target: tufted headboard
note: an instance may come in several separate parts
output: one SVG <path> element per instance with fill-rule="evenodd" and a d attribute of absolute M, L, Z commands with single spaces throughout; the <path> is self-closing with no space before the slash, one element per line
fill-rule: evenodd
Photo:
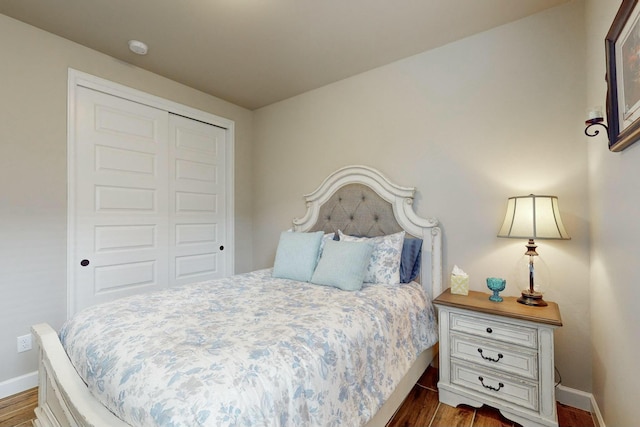
<path fill-rule="evenodd" d="M 442 255 L 441 232 L 437 220 L 430 218 L 421 218 L 413 211 L 413 203 L 415 188 L 398 186 L 392 183 L 378 171 L 370 167 L 357 165 L 342 168 L 329 175 L 315 191 L 305 196 L 307 211 L 304 217 L 293 221 L 294 231 L 315 231 L 336 232 L 340 230 L 347 234 L 371 237 L 389 234 L 405 230 L 408 236 L 423 239 L 420 280 L 428 294 L 434 298 L 442 292 Z"/>

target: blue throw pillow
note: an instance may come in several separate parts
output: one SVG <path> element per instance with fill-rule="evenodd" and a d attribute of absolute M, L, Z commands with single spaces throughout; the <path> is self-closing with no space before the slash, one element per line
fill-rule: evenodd
<path fill-rule="evenodd" d="M 343 290 L 355 291 L 361 289 L 367 269 L 373 248 L 372 244 L 365 242 L 341 242 L 330 240 L 325 242 L 323 252 L 315 271 L 311 279 L 311 283 L 336 287 Z"/>
<path fill-rule="evenodd" d="M 291 279 L 306 282 L 310 280 L 317 264 L 321 240 L 324 233 L 321 231 L 311 233 L 291 232 L 282 232 L 280 238 L 276 254 L 272 276 L 278 278 Z"/>
<path fill-rule="evenodd" d="M 420 263 L 422 244 L 423 243 L 422 239 L 405 238 L 403 245 L 400 266 L 400 283 L 408 283 L 416 279 L 420 271 Z"/>

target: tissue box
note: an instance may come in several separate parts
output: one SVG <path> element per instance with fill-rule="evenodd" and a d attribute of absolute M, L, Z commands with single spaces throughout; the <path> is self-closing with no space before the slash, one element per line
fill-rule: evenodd
<path fill-rule="evenodd" d="M 464 295 L 468 295 L 469 287 L 469 277 L 465 275 L 451 275 L 451 293 L 454 294 Z"/>

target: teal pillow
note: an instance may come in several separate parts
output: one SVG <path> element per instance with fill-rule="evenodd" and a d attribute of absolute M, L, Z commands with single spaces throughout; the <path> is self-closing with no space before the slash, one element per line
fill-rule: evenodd
<path fill-rule="evenodd" d="M 290 279 L 299 281 L 308 282 L 311 278 L 316 266 L 319 254 L 320 244 L 324 233 L 321 231 L 311 233 L 293 232 L 282 232 L 280 238 L 276 254 L 272 276 L 278 278 Z"/>
<path fill-rule="evenodd" d="M 364 242 L 342 242 L 330 240 L 325 242 L 321 257 L 311 279 L 311 283 L 322 285 L 337 287 L 343 290 L 353 291 L 361 289 L 370 259 L 373 247 L 370 243 Z"/>

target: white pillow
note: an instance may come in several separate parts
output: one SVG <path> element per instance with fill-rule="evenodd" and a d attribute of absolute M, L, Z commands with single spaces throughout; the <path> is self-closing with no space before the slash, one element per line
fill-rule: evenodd
<path fill-rule="evenodd" d="M 356 237 L 347 235 L 338 230 L 340 241 L 365 241 L 373 244 L 373 249 L 370 260 L 364 280 L 365 283 L 396 284 L 400 283 L 400 263 L 405 232 L 403 231 L 389 235 L 369 238 L 365 237 Z"/>

